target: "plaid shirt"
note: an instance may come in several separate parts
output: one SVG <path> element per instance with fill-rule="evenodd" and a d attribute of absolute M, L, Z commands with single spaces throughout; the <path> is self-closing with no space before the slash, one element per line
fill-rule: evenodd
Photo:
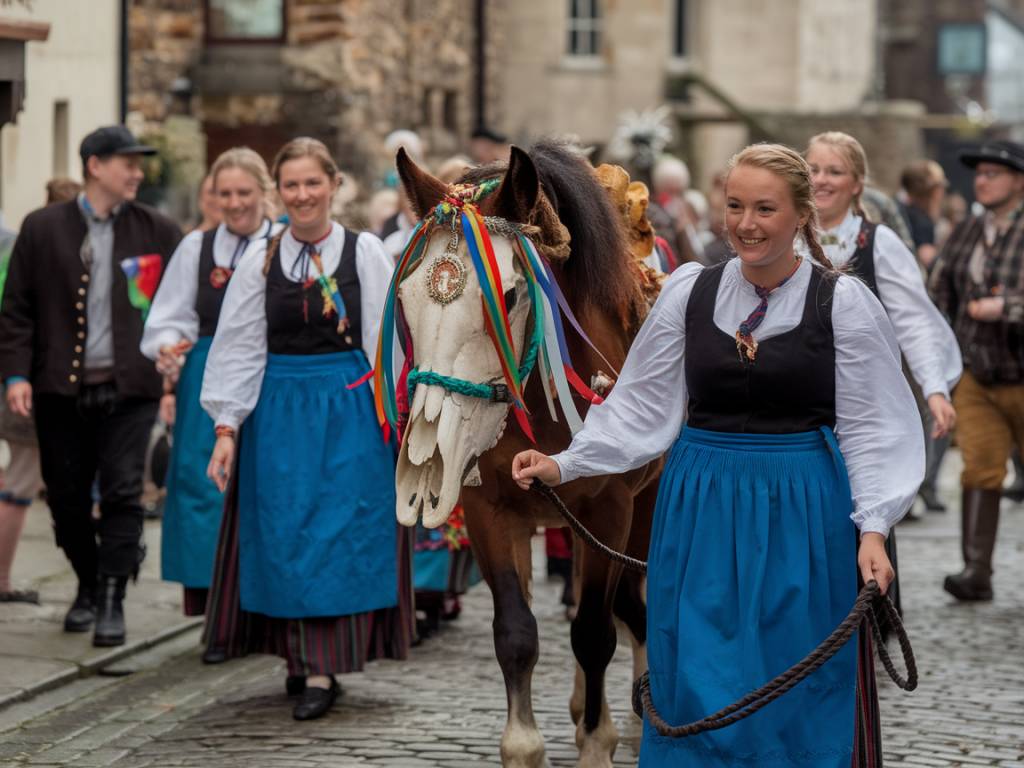
<path fill-rule="evenodd" d="M 1008 228 L 1002 233 L 995 232 L 990 217 L 970 217 L 955 228 L 933 266 L 929 278 L 929 290 L 935 303 L 951 322 L 960 345 L 965 367 L 983 384 L 1014 384 L 1024 382 L 1024 217 L 1021 206 L 1012 216 Z M 969 300 L 997 295 L 1006 299 L 1003 318 L 994 322 L 981 322 L 971 319 L 966 311 Z"/>

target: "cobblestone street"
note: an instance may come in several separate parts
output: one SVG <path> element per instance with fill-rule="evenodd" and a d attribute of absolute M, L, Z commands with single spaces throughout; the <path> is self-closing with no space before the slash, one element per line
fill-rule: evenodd
<path fill-rule="evenodd" d="M 0 766 L 156 766 L 305 768 L 358 765 L 471 767 L 498 764 L 498 743 L 505 716 L 504 690 L 492 650 L 489 591 L 482 584 L 468 596 L 462 617 L 415 650 L 408 664 L 375 663 L 366 673 L 343 678 L 344 696 L 327 718 L 309 723 L 294 723 L 283 687 L 284 667 L 273 658 L 251 658 L 213 667 L 200 664 L 195 631 L 107 668 L 104 674 L 88 677 L 0 711 Z M 998 550 L 995 602 L 974 606 L 955 605 L 941 590 L 941 575 L 960 566 L 956 511 L 900 526 L 900 552 L 908 627 L 922 673 L 919 691 L 906 696 L 884 680 L 880 681 L 888 766 L 1024 766 L 1024 507 L 1005 502 Z M 573 673 L 568 630 L 557 601 L 560 585 L 537 579 L 535 602 L 543 640 L 535 682 L 535 705 L 552 766 L 574 766 L 576 753 L 567 705 Z M 629 646 L 621 644 L 608 678 L 609 696 L 622 737 L 614 765 L 634 766 L 639 728 L 629 709 Z M 957 457 L 952 456 L 944 476 L 945 497 L 954 501 Z"/>

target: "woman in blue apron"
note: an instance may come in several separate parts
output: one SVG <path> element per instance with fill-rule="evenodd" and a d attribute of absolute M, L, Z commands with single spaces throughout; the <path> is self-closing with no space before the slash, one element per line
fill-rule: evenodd
<path fill-rule="evenodd" d="M 181 242 L 168 265 L 149 312 L 141 345 L 142 352 L 157 363 L 169 393 L 161 407 L 166 419 L 174 424 L 172 453 L 167 478 L 167 498 L 162 525 L 161 571 L 163 579 L 184 585 L 183 607 L 186 615 L 201 615 L 205 612 L 224 500 L 223 495 L 206 477 L 206 469 L 215 440 L 214 424 L 200 407 L 199 396 L 203 374 L 227 285 L 249 243 L 267 238 L 277 230 L 267 217 L 268 197 L 273 187 L 267 167 L 260 155 L 247 148 L 234 148 L 220 155 L 208 174 L 223 215 L 222 224 L 208 231 L 193 231 Z M 169 414 L 166 401 L 174 404 Z"/>
<path fill-rule="evenodd" d="M 340 181 L 339 171 L 323 143 L 303 137 L 286 144 L 275 159 L 273 173 L 290 225 L 268 242 L 254 245 L 243 261 L 228 291 L 205 373 L 200 401 L 216 424 L 217 439 L 207 471 L 222 490 L 234 479 L 225 510 L 207 629 L 208 646 L 231 656 L 253 651 L 275 653 L 288 661 L 288 692 L 303 695 L 292 713 L 297 720 L 325 715 L 340 693 L 335 675 L 361 670 L 368 659 L 383 656 L 404 658 L 411 640 L 412 616 L 408 537 L 399 535 L 394 509 L 394 454 L 377 427 L 370 386 L 361 385 L 376 347 L 380 318 L 393 267 L 378 238 L 350 231 L 330 220 L 330 203 Z"/>
<path fill-rule="evenodd" d="M 688 723 L 717 711 L 776 676 L 813 650 L 850 611 L 861 579 L 876 579 L 885 590 L 893 572 L 884 550 L 885 535 L 910 505 L 924 470 L 923 443 L 914 400 L 901 373 L 898 348 L 883 307 L 860 281 L 831 272 L 818 244 L 809 168 L 796 151 L 777 145 L 753 145 L 734 157 L 726 184 L 728 237 L 738 256 L 712 267 L 685 264 L 671 276 L 630 352 L 622 374 L 605 404 L 593 408 L 568 450 L 552 458 L 531 450 L 515 457 L 512 476 L 525 488 L 534 476 L 551 484 L 638 467 L 668 450 L 648 556 L 648 646 L 651 689 L 654 705 L 671 724 Z M 664 738 L 645 719 L 640 766 L 843 768 L 880 765 L 881 755 L 869 639 L 862 632 L 858 647 L 848 646 L 806 681 L 749 718 L 727 728 L 684 739 Z M 796 255 L 794 240 L 803 239 L 824 267 Z"/>

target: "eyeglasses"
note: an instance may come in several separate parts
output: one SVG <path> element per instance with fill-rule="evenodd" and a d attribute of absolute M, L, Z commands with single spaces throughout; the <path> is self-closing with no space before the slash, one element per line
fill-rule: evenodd
<path fill-rule="evenodd" d="M 1009 169 L 1003 168 L 998 169 L 976 170 L 975 173 L 975 178 L 979 177 L 988 180 L 992 180 L 1004 175 L 1010 173 Z"/>

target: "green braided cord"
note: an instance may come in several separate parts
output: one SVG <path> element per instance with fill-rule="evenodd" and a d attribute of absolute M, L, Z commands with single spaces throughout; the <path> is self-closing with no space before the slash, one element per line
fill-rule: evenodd
<path fill-rule="evenodd" d="M 415 367 L 408 370 L 407 381 L 410 391 L 418 384 L 439 386 L 449 391 L 468 396 L 489 400 L 493 399 L 494 387 L 490 384 L 477 384 L 465 380 L 447 376 L 433 372 L 424 372 Z M 535 333 L 530 346 L 520 368 L 520 377 L 523 381 L 532 370 L 536 362 L 542 336 Z"/>
<path fill-rule="evenodd" d="M 420 383 L 439 386 L 449 391 L 468 396 L 484 399 L 490 399 L 494 388 L 488 384 L 475 384 L 471 382 L 443 375 L 433 372 L 424 372 L 414 367 L 408 374 L 408 383 L 411 389 Z"/>

